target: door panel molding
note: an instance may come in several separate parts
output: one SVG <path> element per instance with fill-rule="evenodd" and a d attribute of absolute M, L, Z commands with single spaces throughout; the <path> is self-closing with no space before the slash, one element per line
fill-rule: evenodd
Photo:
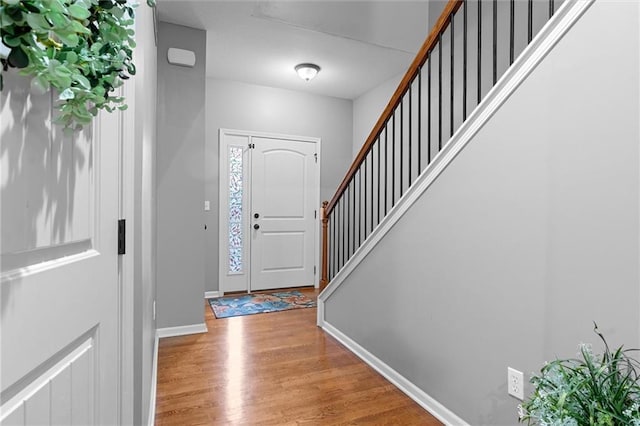
<path fill-rule="evenodd" d="M 52 260 L 46 261 L 25 267 L 16 268 L 0 273 L 0 285 L 9 285 L 14 281 L 26 278 L 32 275 L 67 266 L 77 262 L 84 261 L 100 255 L 99 251 L 92 249 L 76 254 L 70 255 Z"/>
<path fill-rule="evenodd" d="M 5 270 L 10 271 L 28 269 L 48 261 L 58 262 L 69 256 L 79 255 L 93 248 L 92 239 L 84 240 L 60 244 L 48 247 L 42 247 L 23 252 L 15 253 L 9 253 L 0 255 L 0 262 Z"/>
<path fill-rule="evenodd" d="M 2 395 L 2 404 L 0 408 L 0 423 L 10 417 L 17 410 L 21 410 L 26 419 L 36 414 L 31 411 L 30 401 L 36 400 L 42 395 L 50 395 L 50 386 L 64 387 L 60 393 L 55 393 L 47 411 L 53 415 L 57 412 L 71 412 L 72 395 L 81 395 L 84 401 L 74 400 L 74 407 L 84 402 L 86 408 L 91 407 L 95 398 L 95 377 L 96 371 L 94 362 L 95 328 L 86 335 L 63 350 L 57 355 L 49 359 L 47 364 L 39 367 L 20 381 L 6 389 Z M 82 371 L 85 375 L 78 377 L 81 369 L 75 368 L 75 380 L 71 380 L 74 374 L 73 366 L 86 362 L 83 358 L 87 358 L 89 371 Z M 81 386 L 84 381 L 87 386 L 82 389 L 74 388 L 74 386 Z M 63 380 L 68 383 L 61 386 Z M 65 424 L 56 421 L 54 424 Z M 63 377 L 69 373 L 68 379 Z M 71 424 L 70 420 L 67 424 Z"/>

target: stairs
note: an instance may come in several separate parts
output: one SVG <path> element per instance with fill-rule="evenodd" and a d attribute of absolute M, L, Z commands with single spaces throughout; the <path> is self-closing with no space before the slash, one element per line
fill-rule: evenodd
<path fill-rule="evenodd" d="M 453 113 L 453 132 L 441 119 L 450 120 L 445 83 L 441 99 L 428 91 L 428 70 L 440 69 L 437 60 L 428 56 L 399 99 L 378 131 L 374 130 L 341 188 L 325 209 L 327 285 L 319 297 L 317 324 L 446 424 L 516 424 L 517 401 L 507 396 L 504 370 L 508 365 L 530 373 L 561 351 L 571 350 L 590 331 L 591 320 L 608 321 L 632 342 L 638 341 L 637 287 L 640 178 L 638 139 L 640 38 L 638 32 L 640 9 L 637 3 L 566 0 L 485 94 L 476 106 L 467 98 L 468 115 Z M 602 298 L 600 289 L 604 281 L 619 294 L 632 294 L 635 302 L 623 297 Z M 465 1 L 452 20 L 457 31 L 463 31 Z M 454 107 L 464 95 L 455 88 L 465 86 L 454 82 Z M 618 29 L 605 35 L 599 29 L 610 25 Z M 492 12 L 493 1 L 481 7 Z M 439 57 L 439 47 L 427 50 Z M 439 146 L 439 133 L 448 139 Z M 445 113 L 425 114 L 431 108 Z M 607 138 L 614 128 L 616 137 Z"/>

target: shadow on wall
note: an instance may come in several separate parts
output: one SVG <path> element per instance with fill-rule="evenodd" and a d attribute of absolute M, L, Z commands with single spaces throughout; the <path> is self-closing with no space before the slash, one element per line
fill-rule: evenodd
<path fill-rule="evenodd" d="M 18 269 L 47 260 L 47 256 L 59 256 L 70 244 L 85 241 L 87 245 L 91 236 L 90 204 L 92 173 L 92 129 L 85 129 L 72 135 L 65 135 L 61 126 L 51 123 L 57 111 L 54 107 L 56 95 L 52 90 L 42 94 L 31 92 L 30 78 L 18 75 L 13 69 L 4 73 L 4 88 L 0 95 L 0 162 L 1 166 L 0 209 L 0 265 L 3 272 Z M 2 285 L 2 313 L 10 300 L 11 285 Z M 82 184 L 78 185 L 78 175 L 83 175 Z"/>

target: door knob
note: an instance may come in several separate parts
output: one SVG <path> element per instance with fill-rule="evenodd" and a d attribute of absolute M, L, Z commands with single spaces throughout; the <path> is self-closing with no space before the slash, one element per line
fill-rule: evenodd
<path fill-rule="evenodd" d="M 256 231 L 257 230 L 260 228 L 260 225 L 258 224 L 254 224 L 253 227 Z"/>
<path fill-rule="evenodd" d="M 259 218 L 259 214 L 257 213 L 255 213 L 254 216 L 254 218 L 258 219 Z"/>

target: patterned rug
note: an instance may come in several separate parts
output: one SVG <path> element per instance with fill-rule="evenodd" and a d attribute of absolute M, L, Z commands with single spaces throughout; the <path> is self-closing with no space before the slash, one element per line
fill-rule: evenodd
<path fill-rule="evenodd" d="M 210 305 L 217 319 L 223 318 L 289 310 L 294 309 L 316 307 L 316 302 L 298 291 L 289 291 L 287 292 L 279 292 L 268 294 L 251 294 L 208 299 Z"/>

